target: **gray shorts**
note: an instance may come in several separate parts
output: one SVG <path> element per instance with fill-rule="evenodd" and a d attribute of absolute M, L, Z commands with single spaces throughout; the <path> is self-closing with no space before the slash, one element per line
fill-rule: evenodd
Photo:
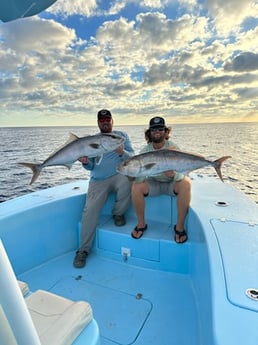
<path fill-rule="evenodd" d="M 154 180 L 156 179 L 148 178 L 146 181 L 148 185 L 149 189 L 149 194 L 144 196 L 155 196 L 165 194 L 165 195 L 176 196 L 176 194 L 174 191 L 174 186 L 176 182 L 175 180 L 172 180 L 168 182 L 161 182 Z"/>

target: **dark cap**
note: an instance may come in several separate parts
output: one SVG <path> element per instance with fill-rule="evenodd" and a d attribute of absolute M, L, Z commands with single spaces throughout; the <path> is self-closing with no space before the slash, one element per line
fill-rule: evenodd
<path fill-rule="evenodd" d="M 164 118 L 160 117 L 155 117 L 151 119 L 149 123 L 149 128 L 161 127 L 165 127 L 166 125 L 165 126 L 165 122 Z"/>
<path fill-rule="evenodd" d="M 98 111 L 97 116 L 99 120 L 99 118 L 112 117 L 111 112 L 109 110 L 105 109 L 100 109 L 102 110 Z"/>

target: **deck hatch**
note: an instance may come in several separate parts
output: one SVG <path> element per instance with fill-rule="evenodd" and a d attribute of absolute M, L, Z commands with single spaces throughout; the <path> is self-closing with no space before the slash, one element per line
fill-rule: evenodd
<path fill-rule="evenodd" d="M 59 281 L 52 287 L 50 291 L 61 295 L 74 301 L 81 300 L 86 300 L 91 304 L 93 311 L 93 315 L 99 326 L 101 336 L 108 339 L 113 342 L 124 345 L 133 343 L 137 337 L 150 313 L 153 305 L 143 297 L 141 298 L 136 298 L 138 291 L 131 295 L 126 293 L 89 282 L 83 279 L 76 279 L 73 277 L 68 277 Z M 127 328 L 127 332 L 123 331 Z"/>
<path fill-rule="evenodd" d="M 223 266 L 228 298 L 231 303 L 252 310 L 258 311 L 258 304 L 253 300 L 247 297 L 246 292 L 247 289 L 253 286 L 257 286 L 258 249 L 258 225 L 253 224 L 246 222 L 232 221 L 224 219 L 223 220 L 213 219 L 211 223 L 217 238 L 219 248 Z"/>

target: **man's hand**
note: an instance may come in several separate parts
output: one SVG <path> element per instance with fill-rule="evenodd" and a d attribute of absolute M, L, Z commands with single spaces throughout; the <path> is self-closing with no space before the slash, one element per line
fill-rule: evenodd
<path fill-rule="evenodd" d="M 124 151 L 124 144 L 122 144 L 114 151 L 117 152 L 121 157 L 123 155 Z"/>
<path fill-rule="evenodd" d="M 81 157 L 78 159 L 82 164 L 87 165 L 89 162 L 89 160 L 87 156 L 83 156 L 85 157 Z"/>
<path fill-rule="evenodd" d="M 174 177 L 176 173 L 174 171 L 170 170 L 168 171 L 166 171 L 164 172 L 167 177 L 172 178 Z"/>

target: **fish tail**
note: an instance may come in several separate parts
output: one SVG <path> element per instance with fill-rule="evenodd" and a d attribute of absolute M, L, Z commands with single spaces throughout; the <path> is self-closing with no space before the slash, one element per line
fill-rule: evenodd
<path fill-rule="evenodd" d="M 214 167 L 218 175 L 222 182 L 224 182 L 223 179 L 221 171 L 222 163 L 226 160 L 232 157 L 230 156 L 224 156 L 214 161 Z"/>
<path fill-rule="evenodd" d="M 30 163 L 26 162 L 20 162 L 19 164 L 27 167 L 31 169 L 33 173 L 32 180 L 31 178 L 30 184 L 34 183 L 38 177 L 41 171 L 41 165 L 39 164 Z"/>

